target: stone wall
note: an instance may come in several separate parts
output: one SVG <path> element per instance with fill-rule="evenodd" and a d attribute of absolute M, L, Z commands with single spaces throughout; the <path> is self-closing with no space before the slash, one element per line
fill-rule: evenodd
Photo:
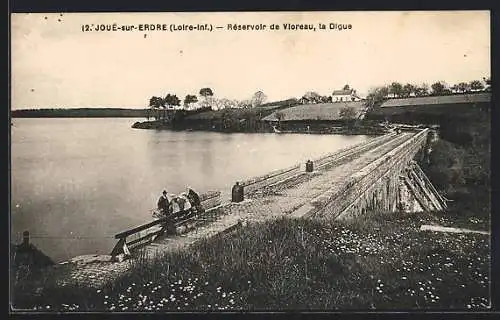
<path fill-rule="evenodd" d="M 209 191 L 205 193 L 200 195 L 201 204 L 204 209 L 207 210 L 218 206 L 221 205 L 222 200 L 221 199 L 221 192 L 219 191 Z"/>
<path fill-rule="evenodd" d="M 317 208 L 312 215 L 314 218 L 325 219 L 342 219 L 355 218 L 369 210 L 395 211 L 402 210 L 420 211 L 426 209 L 442 210 L 444 207 L 440 201 L 439 196 L 428 180 L 422 177 L 423 172 L 417 172 L 412 161 L 416 153 L 426 145 L 429 130 L 425 129 L 398 147 L 389 152 L 350 177 L 340 189 L 325 193 L 326 199 L 313 203 Z"/>
<path fill-rule="evenodd" d="M 310 159 L 313 161 L 314 169 L 316 170 L 325 166 L 334 164 L 338 161 L 347 161 L 358 156 L 374 146 L 382 144 L 394 138 L 394 134 L 389 134 L 369 140 L 354 146 L 349 146 L 315 159 Z M 254 192 L 258 190 L 300 175 L 305 173 L 305 164 L 298 164 L 287 168 L 279 170 L 277 170 L 262 176 L 252 178 L 239 183 L 244 187 L 244 193 L 247 194 Z"/>

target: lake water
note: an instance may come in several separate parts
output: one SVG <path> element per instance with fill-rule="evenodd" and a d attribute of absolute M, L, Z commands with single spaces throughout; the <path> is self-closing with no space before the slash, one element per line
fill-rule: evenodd
<path fill-rule="evenodd" d="M 200 193 L 210 190 L 218 190 L 228 193 L 234 182 L 300 163 L 351 145 L 366 141 L 369 137 L 359 136 L 288 134 L 229 134 L 205 132 L 178 132 L 132 129 L 131 124 L 142 119 L 120 118 L 87 118 L 23 119 L 15 118 L 11 130 L 11 242 L 20 243 L 23 230 L 29 230 L 34 244 L 57 262 L 82 254 L 109 254 L 115 243 L 114 234 L 123 230 L 152 220 L 151 213 L 161 192 L 165 187 L 170 193 L 181 193 L 188 184 Z"/>

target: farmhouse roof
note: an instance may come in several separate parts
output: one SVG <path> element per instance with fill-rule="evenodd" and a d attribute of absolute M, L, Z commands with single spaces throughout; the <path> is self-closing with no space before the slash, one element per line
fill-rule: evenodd
<path fill-rule="evenodd" d="M 326 103 L 314 104 L 300 105 L 284 109 L 273 113 L 268 116 L 263 118 L 264 121 L 279 121 L 275 114 L 279 112 L 283 115 L 280 121 L 290 121 L 313 120 L 324 120 L 328 121 L 340 119 L 339 115 L 339 111 L 346 106 L 354 108 L 358 117 L 363 113 L 364 107 L 364 103 L 359 101 L 357 102 L 344 102 Z"/>
<path fill-rule="evenodd" d="M 475 103 L 489 103 L 491 100 L 491 93 L 486 93 L 461 94 L 440 96 L 414 97 L 401 99 L 391 99 L 386 101 L 380 106 L 381 108 L 396 107 L 408 107 L 412 106 L 435 105 L 447 105 L 452 104 Z"/>
<path fill-rule="evenodd" d="M 353 90 L 351 89 L 347 89 L 349 90 L 337 90 L 333 91 L 332 95 L 349 95 L 353 94 Z"/>

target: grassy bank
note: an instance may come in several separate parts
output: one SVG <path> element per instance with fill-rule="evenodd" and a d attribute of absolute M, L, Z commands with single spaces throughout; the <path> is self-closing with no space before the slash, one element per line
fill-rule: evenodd
<path fill-rule="evenodd" d="M 449 309 L 481 309 L 489 305 L 489 236 L 475 234 L 454 234 L 423 232 L 418 230 L 420 225 L 434 223 L 450 226 L 457 225 L 453 218 L 443 213 L 410 214 L 372 213 L 363 220 L 352 223 L 334 223 L 327 225 L 312 221 L 280 219 L 274 222 L 251 225 L 225 237 L 203 241 L 188 251 L 165 255 L 155 261 L 138 263 L 135 269 L 114 284 L 100 290 L 75 288 L 57 289 L 47 285 L 44 293 L 38 298 L 28 295 L 17 299 L 17 307 L 44 310 L 108 310 L 112 311 L 249 310 L 301 309 L 305 310 L 366 309 Z"/>

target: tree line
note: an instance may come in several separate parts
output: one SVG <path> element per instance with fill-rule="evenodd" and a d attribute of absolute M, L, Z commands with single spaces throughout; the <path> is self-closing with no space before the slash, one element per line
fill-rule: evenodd
<path fill-rule="evenodd" d="M 369 110 L 378 105 L 385 100 L 392 98 L 406 98 L 413 97 L 436 96 L 471 93 L 476 92 L 491 92 L 491 79 L 485 77 L 481 80 L 475 80 L 468 82 L 462 82 L 450 86 L 443 81 L 438 81 L 429 86 L 428 84 L 415 85 L 410 83 L 404 84 L 397 82 L 392 82 L 391 84 L 378 87 L 371 89 L 365 100 L 365 106 Z"/>
<path fill-rule="evenodd" d="M 150 115 L 157 120 L 167 118 L 167 109 L 176 109 L 180 107 L 185 110 L 201 109 L 205 110 L 208 108 L 217 110 L 235 108 L 248 108 L 261 106 L 267 99 L 267 96 L 261 91 L 255 92 L 251 98 L 246 100 L 233 100 L 225 98 L 216 98 L 213 89 L 208 87 L 199 89 L 199 94 L 202 98 L 201 102 L 198 100 L 198 96 L 194 94 L 187 94 L 182 102 L 176 94 L 169 93 L 164 97 L 156 96 L 152 96 L 149 100 Z M 196 105 L 199 101 L 201 104 Z"/>

